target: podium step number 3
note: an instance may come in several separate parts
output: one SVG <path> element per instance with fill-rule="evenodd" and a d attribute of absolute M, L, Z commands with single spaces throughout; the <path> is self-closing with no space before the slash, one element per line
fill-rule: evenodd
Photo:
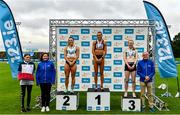
<path fill-rule="evenodd" d="M 141 111 L 141 102 L 140 98 L 126 97 L 127 98 L 121 97 L 121 101 L 122 111 Z"/>
<path fill-rule="evenodd" d="M 94 88 L 89 88 L 87 94 L 87 111 L 109 111 L 110 109 L 110 92 L 108 88 L 105 88 L 103 92 L 102 93 L 99 89 L 96 93 L 94 90 Z"/>

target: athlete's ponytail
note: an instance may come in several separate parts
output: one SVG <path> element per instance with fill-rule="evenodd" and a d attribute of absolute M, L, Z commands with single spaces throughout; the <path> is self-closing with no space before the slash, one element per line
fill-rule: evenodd
<path fill-rule="evenodd" d="M 133 48 L 131 49 L 135 50 L 136 48 L 134 46 L 134 42 L 131 38 L 130 40 L 129 38 L 128 43 L 131 42 L 133 42 Z"/>

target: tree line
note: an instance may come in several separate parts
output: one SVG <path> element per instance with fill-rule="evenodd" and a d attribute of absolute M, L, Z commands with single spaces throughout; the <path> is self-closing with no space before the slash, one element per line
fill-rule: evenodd
<path fill-rule="evenodd" d="M 175 36 L 173 39 L 173 41 L 171 41 L 172 48 L 174 55 L 175 58 L 180 58 L 180 32 L 176 35 Z"/>
<path fill-rule="evenodd" d="M 175 36 L 171 42 L 172 48 L 174 55 L 175 58 L 180 58 L 180 32 L 176 35 Z M 34 56 L 33 54 L 32 59 L 39 59 L 42 53 L 43 52 L 34 52 Z M 1 51 L 0 54 L 0 59 L 7 59 L 5 51 Z"/>
<path fill-rule="evenodd" d="M 40 59 L 40 57 L 43 52 L 34 52 L 33 57 L 32 55 L 32 59 Z M 6 52 L 5 51 L 1 51 L 0 54 L 0 59 L 7 59 Z M 23 52 L 24 54 L 29 52 Z"/>

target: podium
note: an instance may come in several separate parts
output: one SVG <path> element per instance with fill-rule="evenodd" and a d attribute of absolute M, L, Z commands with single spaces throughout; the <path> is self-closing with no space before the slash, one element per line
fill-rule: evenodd
<path fill-rule="evenodd" d="M 110 111 L 110 93 L 109 88 L 104 88 L 104 91 L 101 91 L 99 88 L 96 92 L 94 89 L 95 88 L 88 88 L 87 97 L 87 111 Z"/>
<path fill-rule="evenodd" d="M 135 98 L 131 96 L 125 97 L 121 96 L 121 103 L 122 111 L 141 111 L 141 99 L 139 97 L 135 97 Z"/>
<path fill-rule="evenodd" d="M 68 92 L 69 93 L 65 93 L 62 91 L 58 92 L 57 91 L 56 100 L 56 110 L 77 110 L 77 109 L 79 105 L 79 92 L 75 92 L 72 94 Z"/>

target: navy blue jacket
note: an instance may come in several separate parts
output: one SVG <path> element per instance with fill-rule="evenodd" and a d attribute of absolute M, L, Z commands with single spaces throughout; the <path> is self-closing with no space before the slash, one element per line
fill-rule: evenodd
<path fill-rule="evenodd" d="M 38 86 L 40 83 L 48 83 L 55 84 L 55 79 L 56 73 L 55 68 L 53 62 L 49 61 L 41 61 L 38 65 L 36 73 L 36 82 Z"/>
<path fill-rule="evenodd" d="M 149 76 L 151 78 L 146 82 L 152 82 L 153 77 L 155 73 L 155 69 L 154 64 L 151 60 L 146 60 L 142 59 L 144 60 L 139 61 L 137 67 L 137 73 L 140 77 L 140 81 L 143 82 L 144 82 L 145 78 L 145 76 Z"/>

